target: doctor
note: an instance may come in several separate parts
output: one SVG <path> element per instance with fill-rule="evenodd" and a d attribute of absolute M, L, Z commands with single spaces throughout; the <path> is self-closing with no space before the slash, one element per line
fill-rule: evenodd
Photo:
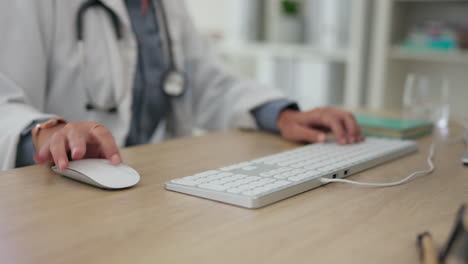
<path fill-rule="evenodd" d="M 121 162 L 119 147 L 155 142 L 174 137 L 191 135 L 195 129 L 216 130 L 235 128 L 261 129 L 279 134 L 292 141 L 318 142 L 326 140 L 326 132 L 331 130 L 342 145 L 363 140 L 352 114 L 332 108 L 322 108 L 300 113 L 295 103 L 287 100 L 279 91 L 244 80 L 227 70 L 212 50 L 207 40 L 198 34 L 181 0 L 70 0 L 66 1 L 48 0 L 17 0 L 0 2 L 0 145 L 0 170 L 37 163 L 54 163 L 62 169 L 67 168 L 69 159 L 105 158 L 116 164 Z"/>

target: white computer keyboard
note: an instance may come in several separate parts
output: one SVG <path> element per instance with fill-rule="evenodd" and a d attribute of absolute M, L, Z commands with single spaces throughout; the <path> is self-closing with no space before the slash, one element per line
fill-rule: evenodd
<path fill-rule="evenodd" d="M 307 145 L 296 149 L 217 169 L 203 172 L 171 181 L 166 183 L 166 189 L 249 208 L 258 208 L 323 185 L 320 179 L 324 177 L 329 178 L 343 178 L 382 163 L 418 150 L 414 141 L 373 138 L 368 138 L 363 142 L 351 145 L 339 145 L 335 143 L 324 143 Z"/>

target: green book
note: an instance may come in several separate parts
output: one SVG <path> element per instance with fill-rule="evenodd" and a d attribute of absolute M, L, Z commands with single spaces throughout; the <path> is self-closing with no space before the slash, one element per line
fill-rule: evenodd
<path fill-rule="evenodd" d="M 423 136 L 432 132 L 433 125 L 431 122 L 416 120 L 401 119 L 370 115 L 365 115 L 357 114 L 355 116 L 358 123 L 359 124 L 364 135 L 369 136 L 377 136 L 395 138 L 406 139 L 417 138 Z"/>

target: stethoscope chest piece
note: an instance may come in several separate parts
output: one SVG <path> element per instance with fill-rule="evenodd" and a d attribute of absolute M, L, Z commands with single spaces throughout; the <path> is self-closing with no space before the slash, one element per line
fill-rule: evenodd
<path fill-rule="evenodd" d="M 163 91 L 169 96 L 177 97 L 182 95 L 184 93 L 185 89 L 185 77 L 183 73 L 173 70 L 167 72 L 164 78 L 163 83 Z"/>

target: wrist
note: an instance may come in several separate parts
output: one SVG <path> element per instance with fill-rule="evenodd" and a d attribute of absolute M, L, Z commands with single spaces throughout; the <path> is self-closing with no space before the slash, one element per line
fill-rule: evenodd
<path fill-rule="evenodd" d="M 293 109 L 286 109 L 282 111 L 281 111 L 278 117 L 277 126 L 280 131 L 285 127 L 294 116 L 298 113 L 298 111 Z"/>

